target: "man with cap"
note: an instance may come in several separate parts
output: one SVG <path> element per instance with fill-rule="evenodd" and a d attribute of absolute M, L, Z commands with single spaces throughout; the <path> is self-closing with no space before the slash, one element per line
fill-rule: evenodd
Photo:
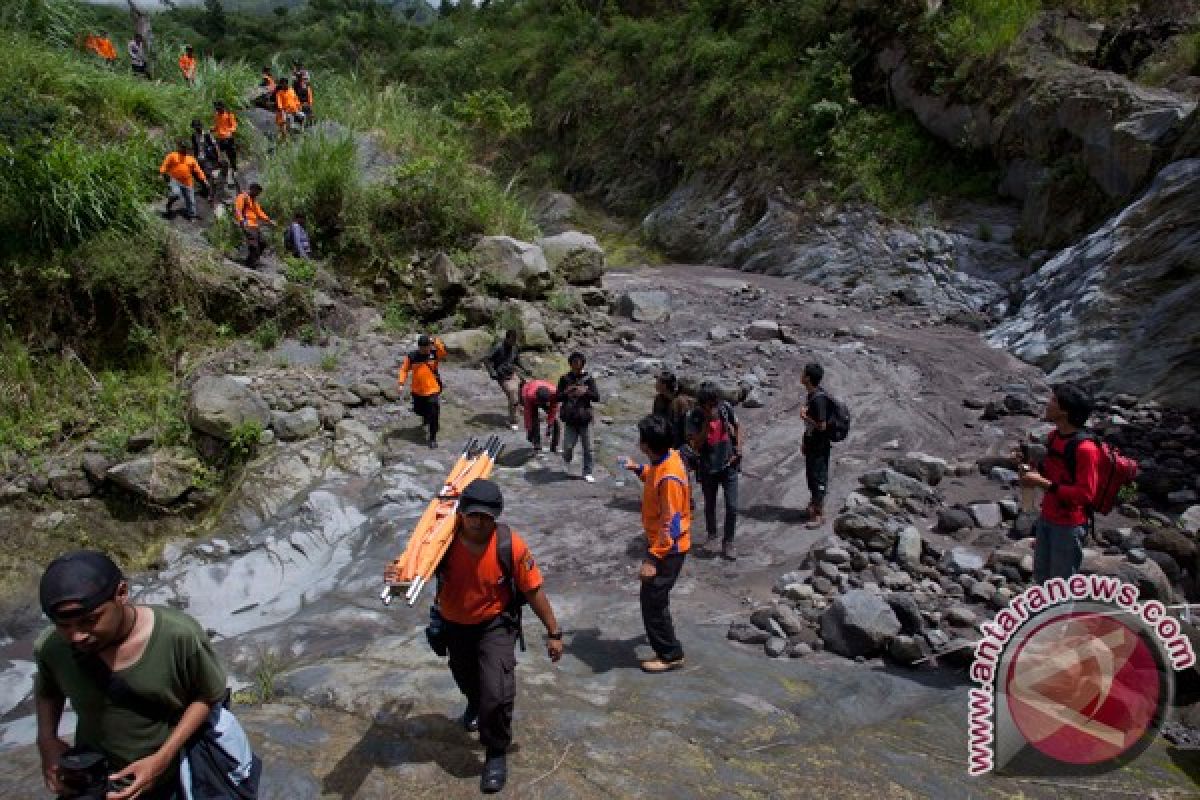
<path fill-rule="evenodd" d="M 438 569 L 439 582 L 436 600 L 444 625 L 450 669 L 468 704 L 461 721 L 466 730 L 477 730 L 487 753 L 480 788 L 487 793 L 501 791 L 507 778 L 505 753 L 512 739 L 512 717 L 515 694 L 515 650 L 520 624 L 520 609 L 522 597 L 545 626 L 547 655 L 555 663 L 562 657 L 562 633 L 542 585 L 542 576 L 522 536 L 497 520 L 504 506 L 500 488 L 490 480 L 478 479 L 467 485 L 460 498 L 455 536 Z"/>
<path fill-rule="evenodd" d="M 437 448 L 437 435 L 439 430 L 441 382 L 438 366 L 441 360 L 446 358 L 447 350 L 440 339 L 422 333 L 418 340 L 418 347 L 406 356 L 399 371 L 398 383 L 402 392 L 411 374 L 412 378 L 411 393 L 414 413 L 421 417 L 424 425 L 428 428 L 428 444 L 430 448 Z"/>
<path fill-rule="evenodd" d="M 121 571 L 106 554 L 95 551 L 73 551 L 54 560 L 47 568 L 40 582 L 40 604 L 53 624 L 35 643 L 36 673 L 34 683 L 38 744 L 46 786 L 52 792 L 63 792 L 58 760 L 69 747 L 58 732 L 66 699 L 78 715 L 75 746 L 104 756 L 112 780 L 128 782 L 126 787 L 107 795 L 110 800 L 180 800 L 179 752 L 226 694 L 226 676 L 198 622 L 183 612 L 165 607 L 135 605 Z"/>

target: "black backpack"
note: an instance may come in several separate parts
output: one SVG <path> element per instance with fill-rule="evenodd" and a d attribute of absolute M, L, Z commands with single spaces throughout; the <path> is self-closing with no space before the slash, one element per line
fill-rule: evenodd
<path fill-rule="evenodd" d="M 827 421 L 825 431 L 831 441 L 838 442 L 845 440 L 848 436 L 850 428 L 850 416 L 847 406 L 842 402 L 830 395 L 823 389 L 818 389 L 829 400 L 832 407 L 832 414 Z"/>

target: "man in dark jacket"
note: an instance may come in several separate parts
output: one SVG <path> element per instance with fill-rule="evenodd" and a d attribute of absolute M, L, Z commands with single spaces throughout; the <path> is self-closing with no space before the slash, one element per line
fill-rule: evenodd
<path fill-rule="evenodd" d="M 672 435 L 672 447 L 678 450 L 687 444 L 687 421 L 695 405 L 691 397 L 682 393 L 678 377 L 672 371 L 664 371 L 657 377 L 651 414 L 667 419 Z"/>
<path fill-rule="evenodd" d="M 484 360 L 483 364 L 489 375 L 501 388 L 507 400 L 508 417 L 510 428 L 515 431 L 519 429 L 516 415 L 522 404 L 520 393 L 520 381 L 517 374 L 518 370 L 527 375 L 529 370 L 521 363 L 516 330 L 507 330 L 503 339 Z"/>
<path fill-rule="evenodd" d="M 561 404 L 559 418 L 565 428 L 563 440 L 563 461 L 569 467 L 576 442 L 582 442 L 583 454 L 583 479 L 590 483 L 594 482 L 593 471 L 593 450 L 592 429 L 593 413 L 592 404 L 600 400 L 594 378 L 584 370 L 586 359 L 582 353 L 574 351 L 567 360 L 571 370 L 560 378 L 557 388 L 557 397 Z"/>
<path fill-rule="evenodd" d="M 724 494 L 725 513 L 721 549 L 722 557 L 731 561 L 736 559 L 734 540 L 736 528 L 739 468 L 742 458 L 742 436 L 733 408 L 729 403 L 719 398 L 716 386 L 706 381 L 699 389 L 696 408 L 689 414 L 687 430 L 691 455 L 689 460 L 697 475 L 704 499 L 707 538 L 706 547 L 713 548 L 716 543 L 716 498 L 718 489 Z"/>
<path fill-rule="evenodd" d="M 807 485 L 811 494 L 807 527 L 816 529 L 824 523 L 823 507 L 827 489 L 831 456 L 832 440 L 828 429 L 834 413 L 833 401 L 821 387 L 824 374 L 823 368 L 818 363 L 808 363 L 803 370 L 802 383 L 807 393 L 806 403 L 800 414 L 807 428 L 802 440 L 802 449 L 805 459 Z"/>

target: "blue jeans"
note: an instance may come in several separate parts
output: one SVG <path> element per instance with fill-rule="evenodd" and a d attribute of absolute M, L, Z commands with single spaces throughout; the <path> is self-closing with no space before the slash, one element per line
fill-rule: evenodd
<path fill-rule="evenodd" d="M 1083 543 L 1087 534 L 1087 526 L 1067 526 L 1050 523 L 1040 517 L 1035 524 L 1034 581 L 1040 583 L 1054 577 L 1067 578 L 1079 572 L 1083 556 Z"/>
<path fill-rule="evenodd" d="M 186 216 L 190 219 L 196 216 L 195 189 L 191 186 L 186 186 L 172 178 L 170 181 L 169 190 L 168 211 L 177 199 L 182 199 L 184 203 Z"/>

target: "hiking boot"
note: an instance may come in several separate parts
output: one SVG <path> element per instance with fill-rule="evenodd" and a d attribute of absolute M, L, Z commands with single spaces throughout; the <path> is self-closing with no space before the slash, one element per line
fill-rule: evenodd
<path fill-rule="evenodd" d="M 732 561 L 736 561 L 736 550 L 733 541 L 726 541 L 722 543 L 721 551 L 721 555 L 725 560 Z"/>
<path fill-rule="evenodd" d="M 478 711 L 469 704 L 459 719 L 459 721 L 464 730 L 468 732 L 477 732 L 479 728 Z"/>
<path fill-rule="evenodd" d="M 583 475 L 583 480 L 588 483 L 595 483 L 595 478 L 590 474 Z"/>
<path fill-rule="evenodd" d="M 480 782 L 480 790 L 485 793 L 497 793 L 504 788 L 507 777 L 507 769 L 505 753 L 488 750 Z"/>
<path fill-rule="evenodd" d="M 682 656 L 675 660 L 668 661 L 658 657 L 640 662 L 641 669 L 645 672 L 654 674 L 667 672 L 680 669 L 684 666 L 684 660 Z"/>

